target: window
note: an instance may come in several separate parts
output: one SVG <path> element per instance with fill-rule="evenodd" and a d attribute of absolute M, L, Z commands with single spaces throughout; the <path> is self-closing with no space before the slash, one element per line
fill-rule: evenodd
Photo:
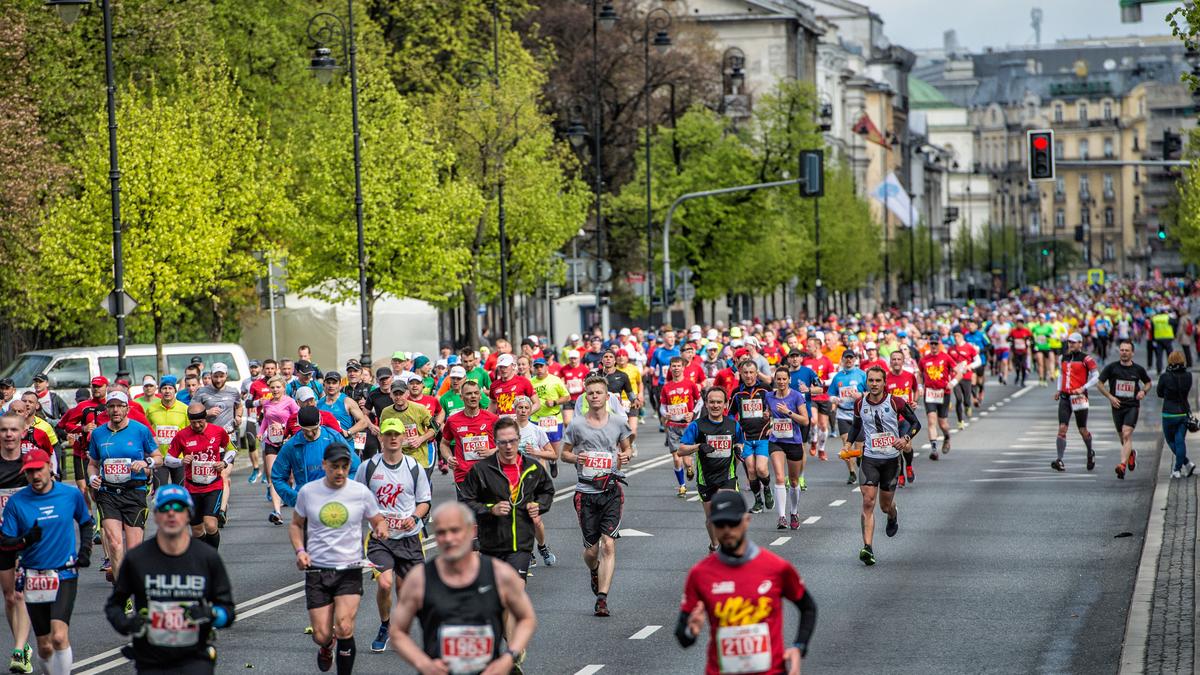
<path fill-rule="evenodd" d="M 1135 214 L 1140 214 L 1141 210 L 1141 199 L 1140 195 L 1134 195 L 1134 205 L 1133 210 Z"/>
<path fill-rule="evenodd" d="M 1036 210 L 1030 211 L 1030 221 L 1031 229 L 1036 232 L 1040 230 L 1040 211 Z"/>
<path fill-rule="evenodd" d="M 1065 194 L 1065 178 L 1061 177 L 1056 178 L 1055 189 L 1056 194 L 1060 195 Z"/>
<path fill-rule="evenodd" d="M 1055 140 L 1055 146 L 1054 151 L 1056 159 L 1065 158 L 1064 142 L 1061 140 Z"/>
<path fill-rule="evenodd" d="M 1058 208 L 1055 212 L 1055 228 L 1061 229 L 1065 227 L 1065 213 L 1062 208 Z"/>
<path fill-rule="evenodd" d="M 88 358 L 71 358 L 63 359 L 54 364 L 47 373 L 50 386 L 56 389 L 77 389 L 89 386 L 91 377 Z"/>
<path fill-rule="evenodd" d="M 1111 239 L 1105 238 L 1103 245 L 1102 255 L 1104 261 L 1110 261 L 1115 260 L 1115 247 L 1113 242 Z"/>
<path fill-rule="evenodd" d="M 0 377 L 11 378 L 18 388 L 32 387 L 32 380 L 33 376 L 44 372 L 52 357 L 40 354 L 29 354 L 18 357 L 0 372 Z"/>
<path fill-rule="evenodd" d="M 1089 143 L 1087 139 L 1081 139 L 1078 145 L 1079 153 L 1079 157 L 1082 161 L 1088 159 L 1089 151 Z"/>
<path fill-rule="evenodd" d="M 1081 195 L 1086 195 L 1090 193 L 1090 181 L 1088 175 L 1084 174 L 1079 176 L 1079 187 Z"/>
<path fill-rule="evenodd" d="M 1140 170 L 1136 167 L 1132 170 L 1133 184 L 1138 186 L 1140 183 Z"/>
<path fill-rule="evenodd" d="M 1106 196 L 1112 196 L 1114 192 L 1114 180 L 1112 174 L 1103 174 L 1103 189 Z"/>
<path fill-rule="evenodd" d="M 1112 120 L 1112 101 L 1105 101 L 1103 104 L 1103 118 L 1106 120 Z"/>
<path fill-rule="evenodd" d="M 1113 140 L 1110 136 L 1110 138 L 1105 138 L 1103 146 L 1105 158 L 1114 158 L 1114 145 Z"/>
<path fill-rule="evenodd" d="M 1064 120 L 1064 113 L 1062 104 L 1055 104 L 1054 109 L 1054 121 L 1057 123 L 1062 123 Z"/>
<path fill-rule="evenodd" d="M 1114 223 L 1114 211 L 1112 207 L 1106 207 L 1104 214 L 1104 222 L 1105 226 L 1112 226 Z"/>
<path fill-rule="evenodd" d="M 1088 107 L 1086 102 L 1080 102 L 1078 105 L 1078 117 L 1079 121 L 1084 122 L 1088 122 Z"/>
<path fill-rule="evenodd" d="M 202 357 L 206 368 L 217 362 L 225 363 L 228 367 L 229 382 L 237 382 L 242 378 L 232 354 L 228 352 L 200 352 L 195 354 L 175 354 L 167 355 L 167 372 L 178 373 L 183 373 L 193 355 Z M 157 369 L 154 355 L 132 356 L 127 357 L 132 382 L 140 382 L 145 374 L 156 375 Z M 111 380 L 115 378 L 116 364 L 116 357 L 99 357 L 100 372 Z"/>
<path fill-rule="evenodd" d="M 1082 207 L 1080 215 L 1081 224 L 1086 226 L 1090 226 L 1090 209 L 1086 207 Z"/>

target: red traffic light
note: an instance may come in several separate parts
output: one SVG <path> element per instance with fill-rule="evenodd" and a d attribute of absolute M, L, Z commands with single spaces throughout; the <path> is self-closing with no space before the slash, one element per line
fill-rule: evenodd
<path fill-rule="evenodd" d="M 1046 151 L 1049 147 L 1049 141 L 1047 137 L 1042 135 L 1032 137 L 1032 144 L 1034 148 L 1039 151 Z"/>

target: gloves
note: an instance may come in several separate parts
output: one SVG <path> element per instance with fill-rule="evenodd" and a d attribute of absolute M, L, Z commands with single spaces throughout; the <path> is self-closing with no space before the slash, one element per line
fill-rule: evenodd
<path fill-rule="evenodd" d="M 39 524 L 35 522 L 28 532 L 21 538 L 24 548 L 27 548 L 41 540 L 42 536 L 42 530 Z"/>
<path fill-rule="evenodd" d="M 213 607 L 206 600 L 202 599 L 184 609 L 184 614 L 187 619 L 195 624 L 211 623 L 214 618 Z"/>
<path fill-rule="evenodd" d="M 91 546 L 86 548 L 81 548 L 77 555 L 75 565 L 78 568 L 86 568 L 90 567 Z"/>
<path fill-rule="evenodd" d="M 144 630 L 146 622 L 146 609 L 127 614 L 122 613 L 121 618 L 115 621 L 113 628 L 123 635 L 132 635 L 137 636 L 141 634 Z"/>

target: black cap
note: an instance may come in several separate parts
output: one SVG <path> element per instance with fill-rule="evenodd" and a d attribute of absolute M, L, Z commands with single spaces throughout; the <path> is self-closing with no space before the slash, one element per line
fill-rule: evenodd
<path fill-rule="evenodd" d="M 297 418 L 298 424 L 302 427 L 309 427 L 318 426 L 320 422 L 320 411 L 314 406 L 300 407 Z"/>
<path fill-rule="evenodd" d="M 381 367 L 376 370 L 375 375 L 376 379 L 380 379 L 386 377 L 393 377 L 393 373 L 390 367 Z"/>
<path fill-rule="evenodd" d="M 262 365 L 260 361 L 256 359 L 251 359 L 248 364 L 249 367 L 261 367 L 261 364 Z"/>
<path fill-rule="evenodd" d="M 87 400 L 91 397 L 90 389 L 85 387 L 77 389 L 75 393 L 75 401 L 78 403 Z"/>
<path fill-rule="evenodd" d="M 312 375 L 315 371 L 315 370 L 312 364 L 306 360 L 300 360 L 294 363 L 296 373 Z"/>
<path fill-rule="evenodd" d="M 324 374 L 323 381 L 341 381 L 341 375 L 336 371 L 329 371 Z"/>
<path fill-rule="evenodd" d="M 732 524 L 740 522 L 747 511 L 745 501 L 740 492 L 728 491 L 718 491 L 711 501 L 709 521 L 713 523 L 719 523 Z"/>
<path fill-rule="evenodd" d="M 345 445 L 338 443 L 333 443 L 325 449 L 323 457 L 324 461 L 351 460 L 351 455 L 350 450 Z"/>
<path fill-rule="evenodd" d="M 8 377 L 0 379 L 0 387 L 6 388 L 15 387 L 15 383 L 13 379 Z"/>
<path fill-rule="evenodd" d="M 362 371 L 362 365 L 358 360 L 352 359 L 346 363 L 345 368 L 346 372 L 357 371 Z"/>
<path fill-rule="evenodd" d="M 33 375 L 32 380 L 34 382 L 48 382 L 48 378 L 45 374 L 40 373 Z"/>
<path fill-rule="evenodd" d="M 201 364 L 204 362 L 203 361 L 202 357 L 198 356 L 194 356 L 190 359 L 189 363 L 192 364 Z"/>

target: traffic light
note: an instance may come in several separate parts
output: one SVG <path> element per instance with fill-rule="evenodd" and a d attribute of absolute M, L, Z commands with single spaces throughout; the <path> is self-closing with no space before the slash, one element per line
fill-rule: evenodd
<path fill-rule="evenodd" d="M 1053 181 L 1055 177 L 1054 134 L 1053 130 L 1028 130 L 1027 135 L 1028 181 Z"/>
<path fill-rule="evenodd" d="M 1159 241 L 1164 241 L 1167 239 L 1167 235 L 1166 228 L 1164 224 L 1160 223 L 1157 230 L 1157 237 Z"/>
<path fill-rule="evenodd" d="M 824 197 L 823 162 L 823 150 L 802 150 L 800 154 L 800 169 L 803 180 L 800 184 L 801 197 Z"/>
<path fill-rule="evenodd" d="M 1042 247 L 1041 251 L 1041 255 L 1044 257 L 1048 257 L 1050 254 L 1050 249 L 1046 247 Z"/>
<path fill-rule="evenodd" d="M 1083 242 L 1085 239 L 1085 230 L 1083 225 L 1075 225 L 1074 240 L 1077 242 Z"/>
<path fill-rule="evenodd" d="M 1163 160 L 1181 159 L 1182 155 L 1183 144 L 1181 135 L 1174 133 L 1169 129 L 1164 129 L 1163 134 Z"/>

